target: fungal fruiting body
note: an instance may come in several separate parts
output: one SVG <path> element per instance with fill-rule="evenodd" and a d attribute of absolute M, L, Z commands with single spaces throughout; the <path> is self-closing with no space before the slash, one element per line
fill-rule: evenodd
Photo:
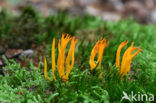
<path fill-rule="evenodd" d="M 59 40 L 58 47 L 58 55 L 57 64 L 57 68 L 59 75 L 59 76 L 62 80 L 63 81 L 65 82 L 68 81 L 68 77 L 71 71 L 73 66 L 74 66 L 74 50 L 77 42 L 78 42 L 77 38 L 75 41 L 75 37 L 71 37 L 67 34 L 68 35 L 62 34 L 62 38 Z M 55 80 L 56 80 L 55 71 L 55 38 L 53 38 L 52 47 L 51 55 L 52 65 L 52 75 Z M 47 62 L 45 57 L 44 60 L 44 75 L 46 79 L 51 80 L 47 75 Z M 65 50 L 67 46 L 70 41 L 71 41 L 70 49 L 69 49 L 66 59 L 65 58 Z M 71 60 L 71 65 L 70 63 Z M 64 67 L 65 65 L 65 69 Z"/>
<path fill-rule="evenodd" d="M 127 74 L 130 70 L 131 63 L 133 58 L 141 51 L 140 47 L 134 47 L 134 43 L 132 42 L 130 47 L 124 52 L 122 59 L 121 66 L 120 65 L 120 54 L 121 50 L 124 46 L 128 44 L 128 43 L 129 42 L 125 41 L 121 43 L 118 48 L 116 55 L 116 67 L 119 68 L 120 75 L 123 77 L 123 76 L 127 75 Z M 137 51 L 134 53 L 133 53 L 136 49 Z"/>
<path fill-rule="evenodd" d="M 109 43 L 109 41 L 107 41 L 107 43 L 105 38 L 103 39 L 102 39 L 98 41 L 97 42 L 91 52 L 89 63 L 90 65 L 90 69 L 92 70 L 96 68 L 96 66 L 98 70 L 99 68 L 100 72 L 101 72 L 101 70 L 100 68 L 103 55 L 104 50 L 105 48 Z M 98 57 L 97 62 L 95 62 L 95 58 L 97 54 L 98 52 Z M 101 77 L 101 73 L 100 73 L 99 77 Z"/>

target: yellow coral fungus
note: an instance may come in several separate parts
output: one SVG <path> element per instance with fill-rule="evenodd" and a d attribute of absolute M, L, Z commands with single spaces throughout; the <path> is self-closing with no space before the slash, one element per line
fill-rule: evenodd
<path fill-rule="evenodd" d="M 109 40 L 107 43 L 105 37 L 104 39 L 99 40 L 95 45 L 91 52 L 90 60 L 89 61 L 90 65 L 90 69 L 92 70 L 97 67 L 98 70 L 100 68 L 103 55 L 103 54 L 105 47 L 109 44 Z M 96 60 L 94 60 L 97 53 L 98 53 L 98 56 L 97 63 L 94 61 Z M 100 71 L 101 73 L 101 68 Z M 98 63 L 98 67 L 97 65 Z"/>
<path fill-rule="evenodd" d="M 132 59 L 141 51 L 140 47 L 133 47 L 134 43 L 132 42 L 131 46 L 126 50 L 123 56 L 121 66 L 120 65 L 120 53 L 122 48 L 126 45 L 127 45 L 127 43 L 129 42 L 125 41 L 121 43 L 118 48 L 116 55 L 116 67 L 119 68 L 120 74 L 122 77 L 124 76 L 129 72 Z M 133 55 L 133 51 L 136 50 L 137 48 L 137 50 Z"/>
<path fill-rule="evenodd" d="M 46 79 L 51 80 L 47 75 L 47 62 L 45 57 L 44 60 L 44 75 Z"/>
<path fill-rule="evenodd" d="M 74 65 L 74 50 L 75 46 L 78 41 L 77 39 L 75 42 L 75 38 L 74 36 L 71 42 L 70 50 L 69 50 L 66 60 L 66 64 L 65 62 L 66 66 L 66 75 L 65 79 L 68 80 L 69 73 L 70 73 L 72 68 Z M 70 63 L 70 57 L 72 57 L 71 62 L 71 66 Z"/>
<path fill-rule="evenodd" d="M 62 38 L 59 40 L 58 47 L 58 55 L 57 64 L 57 68 L 59 75 L 59 76 L 64 82 L 68 81 L 68 77 L 70 72 L 71 72 L 71 70 L 74 65 L 74 52 L 75 46 L 78 40 L 75 40 L 75 37 L 71 37 L 67 34 L 68 35 L 62 34 Z M 56 79 L 55 74 L 55 38 L 53 38 L 52 49 L 51 55 L 52 63 L 52 75 L 54 79 Z M 70 40 L 71 40 L 71 43 L 69 51 L 65 62 L 65 50 Z M 47 73 L 46 74 L 45 72 L 47 72 L 47 65 L 46 61 L 45 59 L 45 63 L 44 74 L 45 74 L 45 78 L 47 79 L 50 77 L 47 77 Z M 71 66 L 70 63 L 70 58 L 71 60 Z M 64 66 L 66 67 L 64 70 Z M 50 78 L 49 80 L 51 80 Z"/>
<path fill-rule="evenodd" d="M 56 80 L 55 73 L 55 38 L 53 38 L 52 48 L 51 53 L 52 66 L 52 75 L 55 80 Z"/>
<path fill-rule="evenodd" d="M 123 42 L 122 42 L 118 48 L 116 56 L 116 67 L 119 67 L 120 65 L 120 53 L 122 48 L 126 45 L 127 45 L 127 43 L 129 42 L 125 41 Z"/>

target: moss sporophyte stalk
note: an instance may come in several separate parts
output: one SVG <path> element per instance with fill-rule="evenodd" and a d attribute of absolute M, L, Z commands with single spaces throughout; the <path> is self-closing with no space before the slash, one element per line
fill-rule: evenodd
<path fill-rule="evenodd" d="M 120 54 L 121 50 L 124 46 L 128 44 L 128 43 L 129 42 L 125 41 L 121 43 L 118 48 L 116 55 L 116 67 L 119 68 L 120 75 L 123 77 L 126 75 L 127 75 L 127 74 L 130 70 L 131 63 L 133 58 L 141 51 L 140 47 L 133 47 L 134 43 L 132 42 L 130 47 L 127 49 L 123 55 L 121 65 L 120 67 Z M 134 54 L 133 53 L 134 50 L 137 50 Z"/>
<path fill-rule="evenodd" d="M 74 52 L 75 46 L 78 41 L 78 39 L 75 40 L 75 37 L 71 37 L 67 34 L 68 35 L 62 34 L 62 38 L 59 40 L 58 47 L 58 54 L 57 65 L 57 69 L 59 74 L 59 78 L 61 78 L 63 82 L 64 82 L 68 81 L 68 77 L 71 71 L 73 66 L 74 66 Z M 56 80 L 55 71 L 55 38 L 53 38 L 52 47 L 51 53 L 52 67 L 52 75 L 55 80 Z M 45 57 L 44 59 L 44 75 L 46 79 L 51 80 L 51 78 L 47 76 L 47 62 Z M 71 41 L 70 49 L 69 50 L 67 56 L 65 61 L 65 50 L 67 46 L 70 41 Z M 71 60 L 71 65 L 70 62 L 70 58 Z M 64 67 L 65 65 L 65 69 Z"/>
<path fill-rule="evenodd" d="M 96 68 L 96 66 L 98 71 L 99 69 L 100 73 L 99 77 L 101 77 L 102 73 L 100 68 L 103 55 L 104 50 L 105 48 L 109 43 L 109 41 L 106 42 L 106 39 L 105 38 L 98 41 L 97 42 L 91 52 L 89 63 L 90 65 L 90 69 L 92 70 Z M 97 53 L 98 53 L 98 58 L 96 63 L 94 59 L 95 59 Z M 98 67 L 97 65 L 98 63 Z"/>

